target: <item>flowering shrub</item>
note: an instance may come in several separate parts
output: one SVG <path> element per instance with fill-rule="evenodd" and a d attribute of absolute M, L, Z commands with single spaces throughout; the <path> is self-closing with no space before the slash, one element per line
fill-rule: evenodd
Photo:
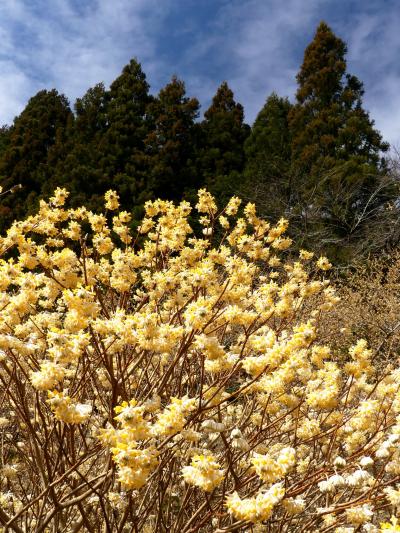
<path fill-rule="evenodd" d="M 4 532 L 111 532 L 334 531 L 398 531 L 396 512 L 400 504 L 400 369 L 388 366 L 378 374 L 365 341 L 355 343 L 344 367 L 340 368 L 328 346 L 318 343 L 318 324 L 338 299 L 324 276 L 331 264 L 323 257 L 312 266 L 312 254 L 302 251 L 297 262 L 282 261 L 279 257 L 290 244 L 284 219 L 273 227 L 256 216 L 254 205 L 245 205 L 243 217 L 237 217 L 240 201 L 234 197 L 219 214 L 213 198 L 201 189 L 197 207 L 204 235 L 195 237 L 187 220 L 192 208 L 185 201 L 176 206 L 164 200 L 145 203 L 146 216 L 134 235 L 129 228 L 129 213 L 112 214 L 118 207 L 118 196 L 111 191 L 106 194 L 106 215 L 98 215 L 84 209 L 64 209 L 67 192 L 59 188 L 49 203 L 41 202 L 39 214 L 14 224 L 0 242 L 3 259 L 0 265 L 0 405 L 1 467 L 0 521 Z"/>

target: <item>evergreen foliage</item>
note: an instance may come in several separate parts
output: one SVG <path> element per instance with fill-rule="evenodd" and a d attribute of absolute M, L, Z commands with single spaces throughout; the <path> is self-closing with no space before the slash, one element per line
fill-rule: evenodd
<path fill-rule="evenodd" d="M 100 145 L 108 127 L 107 108 L 107 101 L 108 95 L 103 84 L 99 84 L 88 90 L 82 98 L 77 99 L 74 109 L 76 114 L 68 121 L 64 137 L 61 142 L 57 142 L 49 154 L 49 158 L 54 158 L 56 161 L 55 165 L 49 162 L 49 167 L 54 169 L 53 175 L 49 175 L 49 185 L 47 193 L 51 192 L 57 186 L 64 185 L 71 193 L 71 201 L 73 206 L 81 205 L 84 201 L 88 207 L 96 209 L 100 200 L 99 186 L 102 176 L 100 165 L 101 154 Z"/>
<path fill-rule="evenodd" d="M 123 70 L 121 74 L 111 85 L 107 97 L 106 113 L 107 123 L 107 128 L 99 143 L 100 157 L 98 167 L 101 173 L 98 188 L 100 196 L 111 186 L 119 192 L 123 205 L 139 205 L 148 197 L 142 193 L 149 187 L 148 180 L 148 168 L 144 140 L 149 130 L 149 121 L 146 113 L 147 107 L 153 99 L 149 93 L 149 85 L 139 63 L 133 59 Z"/>
<path fill-rule="evenodd" d="M 3 125 L 0 129 L 0 158 L 2 155 L 9 143 L 10 137 L 11 128 L 7 125 Z"/>
<path fill-rule="evenodd" d="M 47 157 L 49 152 L 61 135 L 72 113 L 66 98 L 54 89 L 50 91 L 42 90 L 30 99 L 26 107 L 15 120 L 13 125 L 7 133 L 8 138 L 0 159 L 0 181 L 4 190 L 10 189 L 18 185 L 23 186 L 15 196 L 6 195 L 2 201 L 0 212 L 0 228 L 4 229 L 13 219 L 23 217 L 32 212 L 37 206 L 37 200 L 46 181 L 47 171 Z"/>
<path fill-rule="evenodd" d="M 335 35 L 325 22 L 321 22 L 311 43 L 306 49 L 302 66 L 297 76 L 298 88 L 296 102 L 289 114 L 289 126 L 291 133 L 292 166 L 291 173 L 302 198 L 301 210 L 308 213 L 309 221 L 328 227 L 329 238 L 341 245 L 343 239 L 349 239 L 353 233 L 359 230 L 361 218 L 367 219 L 369 214 L 376 213 L 379 206 L 386 201 L 390 192 L 381 180 L 386 168 L 381 154 L 388 149 L 388 144 L 384 143 L 368 114 L 362 107 L 363 85 L 356 77 L 347 73 L 345 57 L 347 50 L 345 43 Z"/>
<path fill-rule="evenodd" d="M 288 210 L 291 203 L 291 198 L 295 193 L 291 188 L 290 172 L 291 144 L 291 139 L 288 122 L 288 117 L 291 105 L 287 98 L 282 98 L 273 92 L 268 98 L 264 106 L 258 115 L 251 130 L 251 134 L 245 142 L 246 166 L 244 175 L 245 181 L 243 188 L 243 194 L 254 199 L 261 209 L 264 216 L 271 216 L 275 218 L 283 215 L 288 216 Z"/>
<path fill-rule="evenodd" d="M 145 139 L 144 143 L 149 165 L 148 175 L 152 185 L 151 189 L 154 194 L 162 198 L 175 199 L 181 198 L 185 191 L 196 189 L 199 184 L 195 161 L 195 151 L 197 131 L 195 120 L 198 116 L 199 108 L 199 103 L 197 99 L 187 97 L 184 83 L 174 76 L 170 83 L 165 86 L 147 108 L 148 118 L 151 125 L 151 129 Z"/>
<path fill-rule="evenodd" d="M 213 98 L 211 105 L 204 114 L 204 119 L 201 124 L 202 140 L 199 152 L 198 165 L 201 170 L 204 182 L 208 189 L 218 197 L 223 205 L 232 192 L 236 194 L 245 164 L 244 144 L 250 132 L 249 126 L 244 123 L 244 113 L 243 106 L 234 100 L 234 95 L 227 82 L 223 82 Z"/>

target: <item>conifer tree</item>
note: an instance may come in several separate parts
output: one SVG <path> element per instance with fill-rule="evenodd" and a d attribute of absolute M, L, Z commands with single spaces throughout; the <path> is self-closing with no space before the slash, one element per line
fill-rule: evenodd
<path fill-rule="evenodd" d="M 8 125 L 4 125 L 0 127 L 0 158 L 2 155 L 9 143 L 11 131 L 11 129 Z"/>
<path fill-rule="evenodd" d="M 186 97 L 185 84 L 174 76 L 171 81 L 159 93 L 157 97 L 147 108 L 148 117 L 151 124 L 151 128 L 145 140 L 146 153 L 149 157 L 149 173 L 151 177 L 152 188 L 155 195 L 163 198 L 176 199 L 181 198 L 184 192 L 197 187 L 197 171 L 195 165 L 195 149 L 196 129 L 195 120 L 198 116 L 199 104 L 198 99 Z"/>
<path fill-rule="evenodd" d="M 64 139 L 59 139 L 49 153 L 49 166 L 55 168 L 53 177 L 50 177 L 47 193 L 51 194 L 55 187 L 63 185 L 71 192 L 70 205 L 75 206 L 84 204 L 95 210 L 101 208 L 103 204 L 102 191 L 98 189 L 103 179 L 103 173 L 99 167 L 99 163 L 102 156 L 100 145 L 108 127 L 107 108 L 108 94 L 102 82 L 89 89 L 82 98 L 77 99 L 75 105 L 75 117 L 68 121 Z M 52 164 L 53 159 L 57 160 Z"/>
<path fill-rule="evenodd" d="M 284 215 L 290 207 L 291 201 L 295 191 L 291 190 L 292 182 L 290 178 L 290 135 L 288 123 L 288 116 L 291 106 L 287 98 L 279 97 L 276 93 L 272 93 L 259 113 L 251 129 L 251 133 L 245 143 L 246 165 L 244 176 L 243 194 L 251 200 L 256 202 L 260 210 L 265 216 L 274 218 Z"/>
<path fill-rule="evenodd" d="M 297 102 L 289 114 L 289 123 L 292 139 L 292 174 L 297 180 L 297 186 L 303 197 L 302 211 L 307 211 L 310 220 L 330 227 L 332 240 L 346 238 L 358 228 L 360 217 L 377 211 L 377 207 L 387 199 L 388 192 L 385 187 L 381 187 L 384 164 L 381 154 L 389 148 L 362 106 L 363 85 L 356 77 L 347 73 L 345 56 L 347 51 L 345 43 L 333 33 L 326 23 L 321 22 L 311 43 L 305 50 L 304 60 L 297 77 L 299 86 L 296 97 Z"/>
<path fill-rule="evenodd" d="M 152 99 L 149 93 L 149 85 L 139 62 L 133 59 L 125 66 L 120 76 L 111 84 L 107 99 L 106 109 L 107 131 L 102 137 L 99 146 L 100 157 L 99 168 L 103 174 L 99 185 L 101 192 L 111 187 L 115 188 L 120 194 L 122 205 L 137 205 L 143 202 L 148 196 L 147 190 L 150 186 L 148 182 L 148 170 L 147 157 L 145 153 L 144 141 L 149 130 L 149 123 L 146 110 Z"/>
<path fill-rule="evenodd" d="M 244 111 L 242 105 L 234 100 L 234 95 L 227 82 L 223 82 L 213 98 L 211 105 L 204 114 L 204 119 L 201 124 L 202 140 L 201 147 L 199 151 L 199 165 L 207 188 L 218 197 L 222 205 L 229 196 L 238 192 L 239 181 L 245 164 L 244 143 L 250 132 L 249 126 L 244 123 Z"/>
<path fill-rule="evenodd" d="M 132 206 L 138 206 L 150 197 L 148 173 L 148 159 L 145 153 L 144 140 L 149 130 L 149 123 L 146 110 L 152 98 L 149 94 L 149 86 L 139 63 L 135 60 L 131 60 L 107 91 L 102 83 L 90 88 L 83 97 L 77 100 L 75 106 L 75 118 L 69 125 L 66 142 L 60 148 L 65 152 L 64 157 L 60 158 L 56 173 L 58 186 L 63 179 L 67 187 L 73 192 L 71 200 L 74 206 L 83 202 L 91 209 L 97 211 L 102 209 L 104 204 L 103 195 L 110 187 L 118 191 L 122 207 L 132 211 Z"/>
<path fill-rule="evenodd" d="M 37 207 L 37 199 L 41 194 L 47 178 L 47 159 L 49 151 L 65 129 L 68 121 L 72 113 L 66 98 L 54 89 L 50 91 L 42 90 L 30 99 L 27 105 L 20 115 L 16 117 L 10 131 L 7 145 L 0 158 L 0 183 L 5 190 L 20 184 L 22 188 L 15 196 L 6 195 L 1 200 L 1 215 L 0 226 L 3 230 L 11 220 L 25 216 Z"/>

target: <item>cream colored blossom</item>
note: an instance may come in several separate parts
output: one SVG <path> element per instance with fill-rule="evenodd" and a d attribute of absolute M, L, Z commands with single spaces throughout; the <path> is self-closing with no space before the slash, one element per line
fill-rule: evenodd
<path fill-rule="evenodd" d="M 110 210 L 114 210 L 118 209 L 119 205 L 119 199 L 118 195 L 115 191 L 111 190 L 110 190 L 105 193 L 105 198 L 106 202 L 105 204 L 105 208 Z"/>
<path fill-rule="evenodd" d="M 325 271 L 330 269 L 331 267 L 332 269 L 332 265 L 326 257 L 320 257 L 317 262 L 317 267 L 322 270 Z"/>
<path fill-rule="evenodd" d="M 47 400 L 56 418 L 60 421 L 70 424 L 80 424 L 85 422 L 91 414 L 92 409 L 91 405 L 78 403 L 73 402 L 71 398 L 57 391 L 49 391 L 48 393 L 49 399 Z"/>
<path fill-rule="evenodd" d="M 210 492 L 221 483 L 224 476 L 224 469 L 223 471 L 212 455 L 195 455 L 192 459 L 190 466 L 183 467 L 182 472 L 184 480 L 188 483 L 199 487 L 205 491 Z"/>
<path fill-rule="evenodd" d="M 241 200 L 234 198 L 218 212 L 216 201 L 206 190 L 200 190 L 197 216 L 187 201 L 152 200 L 144 204 L 145 218 L 138 222 L 129 211 L 94 213 L 85 208 L 64 209 L 67 192 L 60 189 L 49 202 L 41 200 L 38 213 L 12 225 L 0 239 L 0 372 L 2 475 L 0 491 L 5 524 L 24 530 L 36 530 L 40 520 L 49 518 L 48 529 L 102 529 L 106 515 L 111 529 L 136 527 L 145 531 L 168 528 L 270 529 L 303 531 L 310 522 L 315 530 L 377 532 L 379 520 L 384 530 L 399 528 L 397 523 L 388 524 L 390 513 L 399 510 L 400 369 L 395 356 L 382 369 L 364 339 L 355 342 L 346 355 L 328 334 L 321 338 L 323 318 L 338 302 L 333 284 L 314 272 L 310 252 L 301 251 L 298 258 L 280 253 L 290 245 L 285 218 L 270 224 L 257 215 L 256 205 L 248 202 L 237 217 Z M 106 209 L 117 209 L 118 199 L 115 192 L 106 193 Z M 321 257 L 316 266 L 325 270 L 331 264 Z"/>
<path fill-rule="evenodd" d="M 267 491 L 258 493 L 256 497 L 241 499 L 237 492 L 227 497 L 226 504 L 229 513 L 233 515 L 236 519 L 243 520 L 255 523 L 264 521 L 270 518 L 276 505 L 283 499 L 285 492 L 281 483 L 278 483 L 271 486 Z"/>

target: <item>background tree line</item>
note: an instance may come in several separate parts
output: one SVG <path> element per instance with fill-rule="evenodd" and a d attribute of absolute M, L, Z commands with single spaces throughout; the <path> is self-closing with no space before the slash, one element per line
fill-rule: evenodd
<path fill-rule="evenodd" d="M 198 99 L 186 95 L 184 82 L 175 77 L 155 96 L 151 94 L 141 65 L 133 58 L 108 89 L 101 83 L 89 89 L 83 97 L 76 100 L 73 111 L 66 97 L 55 90 L 42 90 L 30 99 L 26 107 L 11 125 L 0 128 L 0 183 L 6 190 L 20 183 L 23 187 L 11 195 L 3 195 L 0 205 L 0 228 L 3 232 L 12 221 L 34 212 L 40 198 L 50 195 L 56 186 L 65 186 L 71 193 L 71 204 L 75 206 L 83 204 L 94 210 L 102 210 L 104 192 L 111 188 L 118 190 L 123 208 L 132 212 L 134 221 L 139 219 L 144 201 L 156 197 L 177 200 L 184 197 L 192 200 L 197 188 L 205 186 L 214 193 L 221 204 L 234 193 L 256 203 L 261 215 L 274 220 L 283 215 L 291 221 L 291 231 L 299 246 L 322 251 L 340 263 L 347 263 L 362 252 L 371 253 L 398 242 L 398 165 L 386 155 L 389 147 L 383 140 L 362 104 L 363 84 L 346 70 L 346 44 L 333 33 L 326 23 L 321 22 L 312 41 L 305 51 L 303 63 L 297 76 L 298 88 L 294 103 L 274 93 L 270 95 L 251 128 L 244 121 L 244 110 L 225 81 L 219 88 L 200 121 Z"/>

